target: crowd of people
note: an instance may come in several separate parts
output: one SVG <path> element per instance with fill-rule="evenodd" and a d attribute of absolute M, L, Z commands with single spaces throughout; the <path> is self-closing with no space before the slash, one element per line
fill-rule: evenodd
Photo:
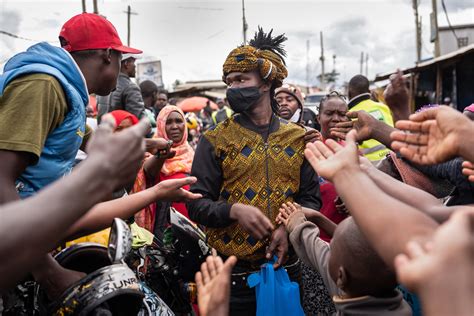
<path fill-rule="evenodd" d="M 0 249 L 0 291 L 3 295 L 30 274 L 53 301 L 85 274 L 62 267 L 50 253 L 65 242 L 97 241 L 106 243 L 112 221 L 117 217 L 134 222 L 161 240 L 168 225 L 171 207 L 205 230 L 208 245 L 214 250 L 196 275 L 200 316 L 255 315 L 259 304 L 254 288 L 248 286 L 248 278 L 269 261 L 275 269 L 284 269 L 300 289 L 300 302 L 306 315 L 470 315 L 474 314 L 474 147 L 467 135 L 474 129 L 472 105 L 463 114 L 448 106 L 432 106 L 412 114 L 407 86 L 400 72 L 392 76 L 384 94 L 385 104 L 374 98 L 367 78 L 359 74 L 350 79 L 347 96 L 332 90 L 320 102 L 315 125 L 304 106 L 304 96 L 299 87 L 285 82 L 288 72 L 285 62 L 284 35 L 276 36 L 259 28 L 251 41 L 230 51 L 223 64 L 223 79 L 227 86 L 226 98 L 216 100 L 220 109 L 212 111 L 208 105 L 199 113 L 186 113 L 168 100 L 167 93 L 150 80 L 134 84 L 135 62 L 142 51 L 123 45 L 113 25 L 100 15 L 85 13 L 74 16 L 64 24 L 59 35 L 61 48 L 42 42 L 9 59 L 0 78 Z M 97 94 L 98 116 L 87 110 L 90 94 Z M 11 303 L 4 295 L 0 310 Z"/>

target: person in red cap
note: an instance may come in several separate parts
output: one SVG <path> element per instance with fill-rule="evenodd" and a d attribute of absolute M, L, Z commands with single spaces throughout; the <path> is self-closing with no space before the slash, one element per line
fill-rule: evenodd
<path fill-rule="evenodd" d="M 134 54 L 123 54 L 121 64 L 120 71 L 115 90 L 110 95 L 97 97 L 99 110 L 98 117 L 99 124 L 103 114 L 118 110 L 123 110 L 133 114 L 138 118 L 141 118 L 145 113 L 145 107 L 143 98 L 139 86 L 129 78 L 135 78 L 136 74 L 136 66 L 135 62 L 138 56 Z"/>
<path fill-rule="evenodd" d="M 123 45 L 114 26 L 104 18 L 95 14 L 84 13 L 75 16 L 66 22 L 60 31 L 59 38 L 62 48 L 53 46 L 45 42 L 39 43 L 12 57 L 5 65 L 4 72 L 0 77 L 0 162 L 0 204 L 31 196 L 43 188 L 67 174 L 71 171 L 77 152 L 83 142 L 85 132 L 86 108 L 89 101 L 89 94 L 107 95 L 115 88 L 120 68 L 122 53 L 140 54 L 141 51 Z M 78 276 L 68 270 L 63 269 L 47 254 L 36 271 L 32 271 L 37 281 L 46 285 L 49 296 L 54 297 L 76 280 Z"/>

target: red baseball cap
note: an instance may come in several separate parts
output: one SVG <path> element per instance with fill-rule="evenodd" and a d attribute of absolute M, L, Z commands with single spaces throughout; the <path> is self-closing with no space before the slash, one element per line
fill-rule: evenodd
<path fill-rule="evenodd" d="M 87 50 L 112 48 L 123 53 L 139 54 L 143 52 L 137 49 L 131 48 L 123 45 L 115 28 L 112 23 L 103 17 L 97 14 L 87 13 L 83 13 L 73 17 L 64 24 L 59 35 L 61 44 L 64 49 L 70 52 Z"/>

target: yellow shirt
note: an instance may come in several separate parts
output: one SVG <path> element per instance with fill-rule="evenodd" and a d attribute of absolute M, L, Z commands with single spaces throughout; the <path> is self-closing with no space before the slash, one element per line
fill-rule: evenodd
<path fill-rule="evenodd" d="M 375 118 L 393 127 L 393 118 L 390 109 L 384 104 L 376 102 L 370 99 L 362 101 L 355 106 L 350 109 L 350 111 L 359 111 L 363 110 L 371 115 Z M 377 161 L 382 159 L 388 154 L 389 150 L 382 144 L 374 139 L 370 139 L 363 142 L 359 147 L 363 154 L 367 158 L 371 161 Z"/>

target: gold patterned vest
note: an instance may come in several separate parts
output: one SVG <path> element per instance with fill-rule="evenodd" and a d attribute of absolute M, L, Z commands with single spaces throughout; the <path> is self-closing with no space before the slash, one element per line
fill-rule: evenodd
<path fill-rule="evenodd" d="M 304 129 L 294 124 L 281 120 L 279 129 L 269 135 L 267 145 L 261 135 L 241 126 L 232 117 L 205 134 L 206 139 L 214 146 L 216 157 L 220 158 L 223 177 L 223 182 L 219 198 L 231 204 L 238 203 L 251 205 L 260 209 L 274 224 L 279 208 L 284 202 L 293 201 L 293 197 L 297 194 L 300 184 L 300 171 L 304 158 Z M 257 241 L 244 231 L 240 225 L 235 223 L 225 228 L 208 228 L 207 233 L 209 244 L 220 253 L 227 256 L 234 255 L 241 260 L 254 261 L 264 258 L 268 240 L 262 241 Z"/>

